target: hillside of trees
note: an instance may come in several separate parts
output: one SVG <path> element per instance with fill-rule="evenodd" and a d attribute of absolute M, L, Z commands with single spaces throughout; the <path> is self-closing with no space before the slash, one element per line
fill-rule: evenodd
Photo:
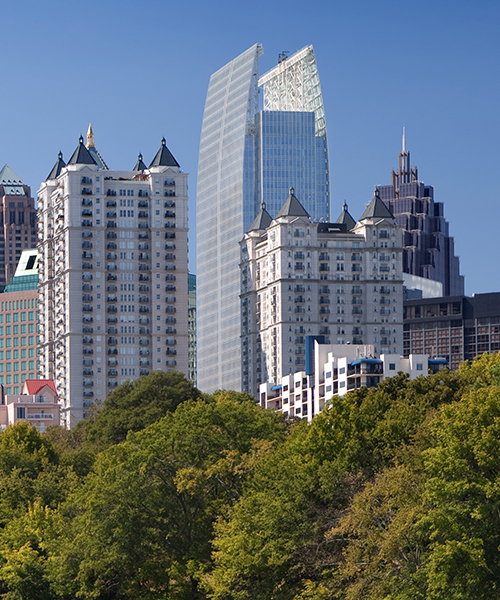
<path fill-rule="evenodd" d="M 259 408 L 250 395 L 224 391 L 203 395 L 178 373 L 155 373 L 117 388 L 96 414 L 70 432 L 55 427 L 42 435 L 24 421 L 0 433 L 0 597 L 15 600 L 205 600 L 489 600 L 500 597 L 500 355 L 484 355 L 456 372 L 445 371 L 411 381 L 401 374 L 370 390 L 360 389 L 337 399 L 311 422 L 285 420 L 279 415 Z"/>

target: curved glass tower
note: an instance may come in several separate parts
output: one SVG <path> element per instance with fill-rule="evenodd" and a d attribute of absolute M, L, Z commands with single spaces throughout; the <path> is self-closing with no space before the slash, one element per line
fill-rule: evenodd
<path fill-rule="evenodd" d="M 258 61 L 263 49 L 257 43 L 211 76 L 205 106 L 200 142 L 197 195 L 198 387 L 208 393 L 216 389 L 241 390 L 241 344 L 239 243 L 265 201 L 270 216 L 276 216 L 292 185 L 304 206 L 314 220 L 329 220 L 330 207 L 328 158 L 323 104 L 313 49 L 310 45 L 291 57 L 281 55 L 279 64 L 258 81 Z M 264 87 L 264 110 L 258 112 L 258 86 Z"/>

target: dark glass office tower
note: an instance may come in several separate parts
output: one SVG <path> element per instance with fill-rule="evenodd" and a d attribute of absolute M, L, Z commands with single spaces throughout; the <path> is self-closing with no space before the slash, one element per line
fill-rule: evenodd
<path fill-rule="evenodd" d="M 391 185 L 377 186 L 382 199 L 390 209 L 399 225 L 404 229 L 404 246 L 403 269 L 405 273 L 442 283 L 444 296 L 456 296 L 464 294 L 464 278 L 460 273 L 459 257 L 455 256 L 454 238 L 449 235 L 449 225 L 444 216 L 444 203 L 434 201 L 434 188 L 418 180 L 417 168 L 412 168 L 410 164 L 410 154 L 405 147 L 405 138 L 403 134 L 403 148 L 399 155 L 399 164 L 398 171 L 392 171 Z"/>

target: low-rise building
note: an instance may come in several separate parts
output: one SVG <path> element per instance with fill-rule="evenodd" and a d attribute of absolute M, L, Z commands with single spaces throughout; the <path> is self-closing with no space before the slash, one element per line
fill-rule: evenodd
<path fill-rule="evenodd" d="M 2 404 L 0 404 L 0 429 L 3 429 L 9 425 L 13 425 L 20 420 L 26 420 L 38 430 L 43 433 L 49 426 L 60 425 L 60 407 L 56 389 L 53 380 L 26 380 L 21 394 L 4 394 L 5 389 L 2 385 Z"/>
<path fill-rule="evenodd" d="M 259 386 L 259 402 L 262 407 L 282 412 L 285 416 L 311 419 L 336 397 L 361 387 L 375 387 L 383 380 L 400 372 L 406 373 L 411 380 L 446 367 L 448 362 L 443 358 L 431 359 L 426 355 L 411 355 L 407 358 L 394 354 L 383 354 L 376 358 L 373 345 L 338 345 L 320 344 L 314 340 L 313 353 L 314 368 L 283 376 L 277 383 L 266 382 Z"/>

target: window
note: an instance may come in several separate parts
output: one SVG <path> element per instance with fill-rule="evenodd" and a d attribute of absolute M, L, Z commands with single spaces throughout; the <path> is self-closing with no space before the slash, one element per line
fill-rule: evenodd
<path fill-rule="evenodd" d="M 419 371 L 423 371 L 423 364 L 421 363 L 417 363 L 416 370 Z"/>
<path fill-rule="evenodd" d="M 394 371 L 396 367 L 395 368 L 395 363 L 389 363 L 389 370 L 390 370 Z"/>

